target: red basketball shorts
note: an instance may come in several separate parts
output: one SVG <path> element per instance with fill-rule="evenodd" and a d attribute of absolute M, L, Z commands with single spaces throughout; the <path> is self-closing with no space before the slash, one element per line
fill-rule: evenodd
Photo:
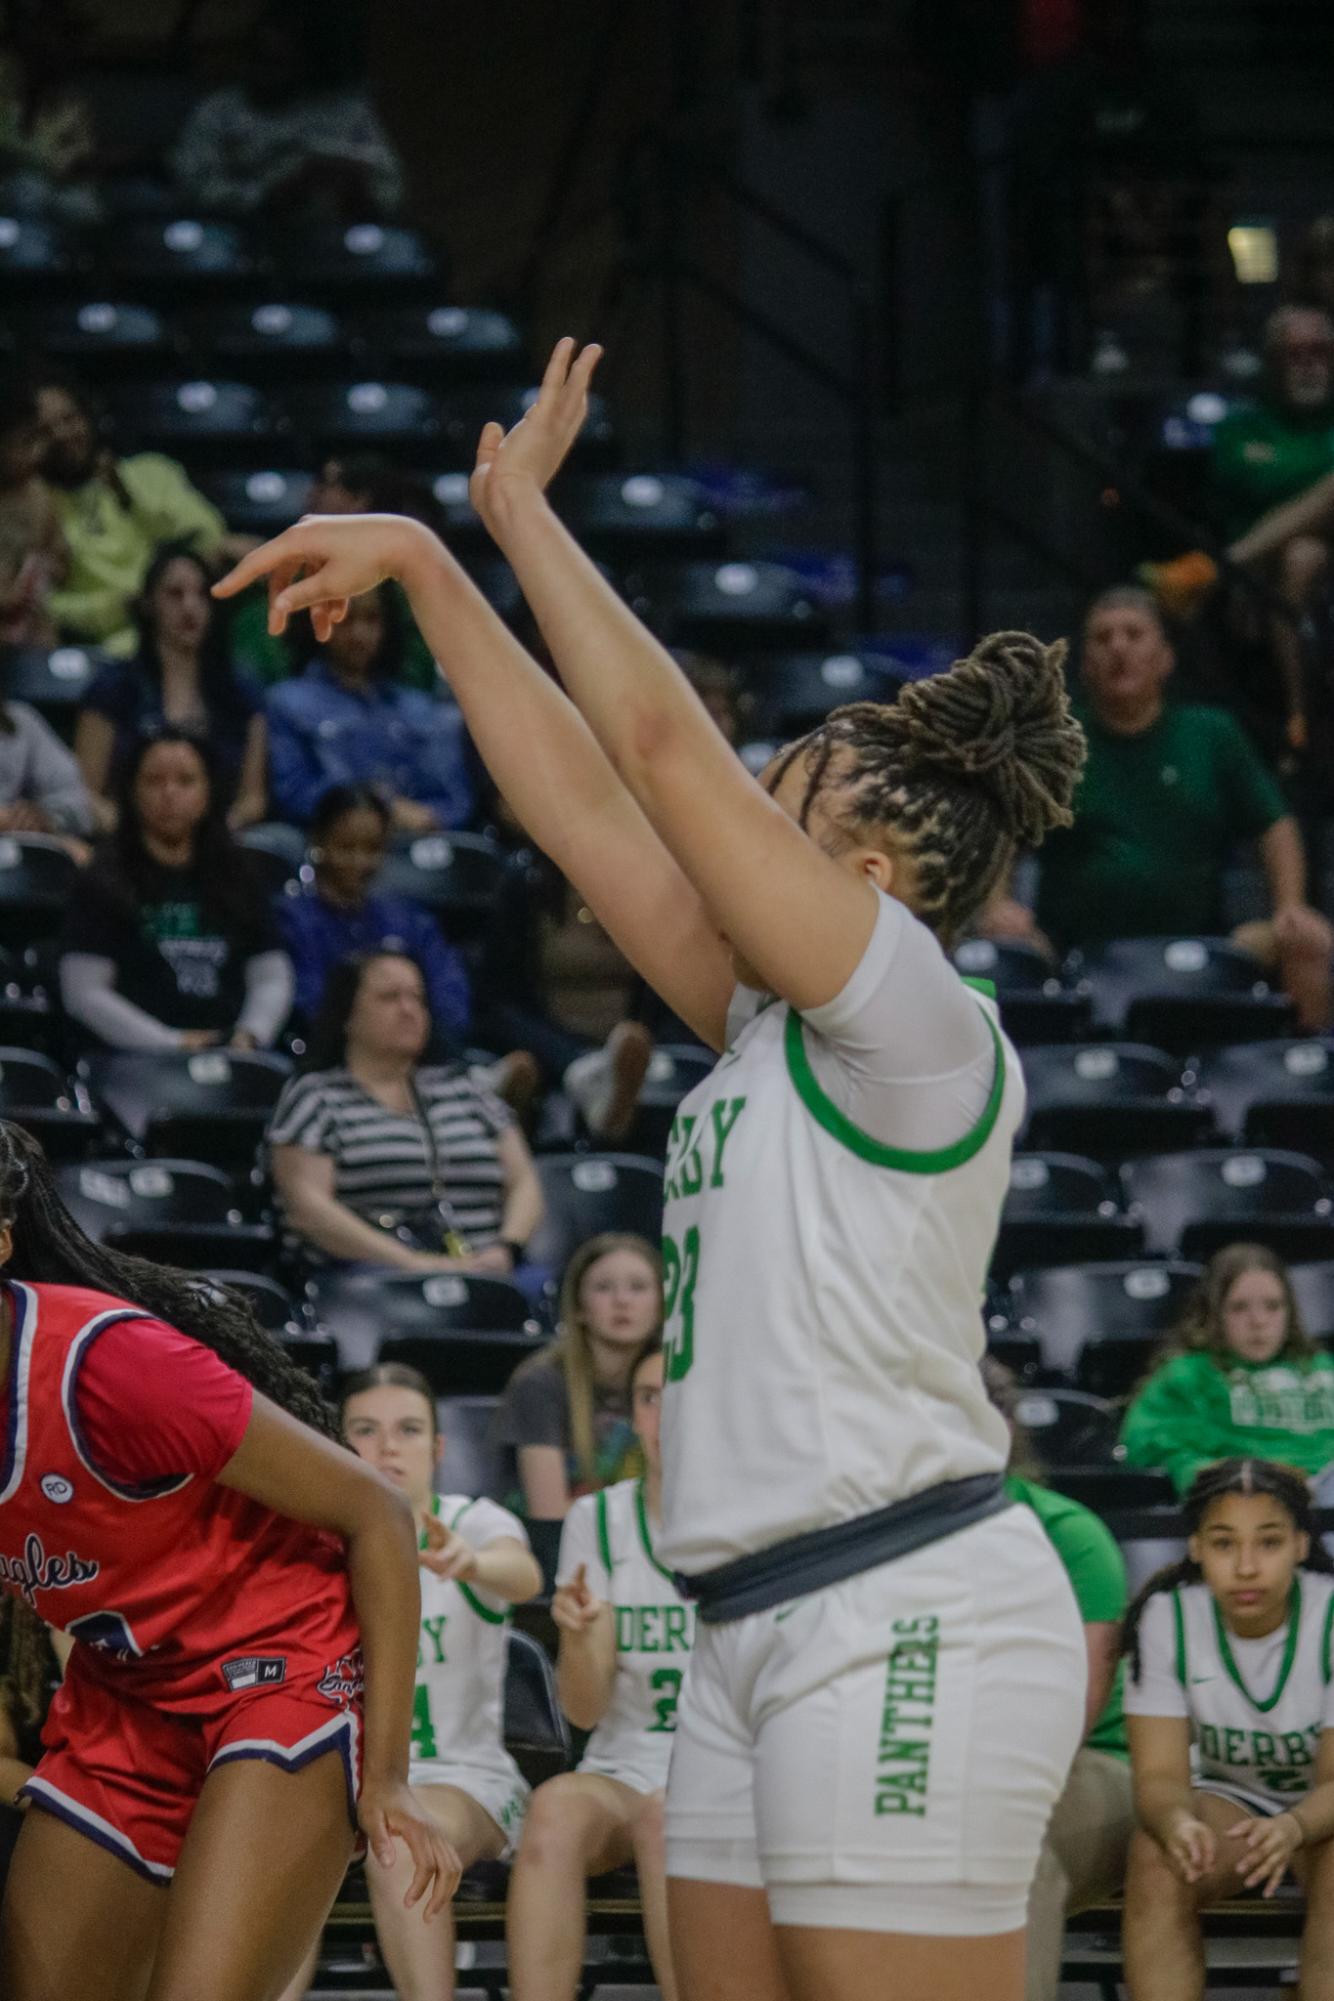
<path fill-rule="evenodd" d="M 169 1882 L 207 1774 L 224 1763 L 256 1758 L 294 1773 L 323 1755 L 337 1753 L 344 1763 L 349 1818 L 355 1831 L 361 1768 L 362 1662 L 356 1645 L 334 1659 L 296 1649 L 227 1656 L 168 1688 L 155 1676 L 151 1692 L 135 1689 L 133 1672 L 117 1672 L 77 1646 L 43 1732 L 44 1755 L 21 1795 L 103 1846 L 153 1882 Z"/>

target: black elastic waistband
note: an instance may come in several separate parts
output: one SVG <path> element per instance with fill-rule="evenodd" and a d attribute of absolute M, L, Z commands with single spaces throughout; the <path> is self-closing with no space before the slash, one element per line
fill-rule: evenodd
<path fill-rule="evenodd" d="M 701 1619 L 708 1624 L 723 1623 L 778 1606 L 930 1545 L 1010 1506 L 1001 1473 L 988 1473 L 937 1485 L 873 1513 L 800 1535 L 695 1576 L 675 1575 L 681 1594 L 697 1602 Z"/>

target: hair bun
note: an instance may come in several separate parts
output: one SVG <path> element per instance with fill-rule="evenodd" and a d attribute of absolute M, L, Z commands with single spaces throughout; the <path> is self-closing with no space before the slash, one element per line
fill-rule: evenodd
<path fill-rule="evenodd" d="M 1073 794 L 1087 754 L 1083 733 L 1071 713 L 1063 672 L 1067 644 L 1062 639 L 1047 646 L 1026 631 L 993 633 L 946 672 L 911 685 L 900 696 L 897 709 L 905 728 L 905 746 L 916 763 L 980 782 L 992 792 L 1017 842 L 1035 847 L 1052 827 L 1070 824 Z"/>

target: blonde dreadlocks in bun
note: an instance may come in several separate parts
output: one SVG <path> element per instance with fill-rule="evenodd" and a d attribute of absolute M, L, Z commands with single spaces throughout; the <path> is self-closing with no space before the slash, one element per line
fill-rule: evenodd
<path fill-rule="evenodd" d="M 826 812 L 849 839 L 881 837 L 912 860 L 914 909 L 947 943 L 957 936 L 1007 871 L 1018 846 L 1035 847 L 1051 828 L 1071 823 L 1071 803 L 1087 750 L 1083 733 L 1071 714 L 1063 674 L 1065 642 L 1047 646 L 1023 631 L 992 634 L 947 672 L 907 687 L 894 705 L 859 703 L 841 707 L 785 753 L 770 782 L 774 786 L 797 758 L 804 757 L 809 780 L 799 819 L 804 827 L 816 796 L 827 791 Z"/>

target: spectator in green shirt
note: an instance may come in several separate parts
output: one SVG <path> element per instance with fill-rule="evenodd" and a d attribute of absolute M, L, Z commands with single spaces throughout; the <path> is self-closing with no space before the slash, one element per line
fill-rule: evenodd
<path fill-rule="evenodd" d="M 101 440 L 91 399 L 79 382 L 59 371 L 41 370 L 33 377 L 38 421 L 44 440 L 43 472 L 54 497 L 70 558 L 62 583 L 48 595 L 49 609 L 64 636 L 126 658 L 138 645 L 135 606 L 153 556 L 161 544 L 179 541 L 207 559 L 234 560 L 254 539 L 230 535 L 222 515 L 192 485 L 182 465 L 153 452 L 117 457 Z"/>
<path fill-rule="evenodd" d="M 1165 1469 L 1182 1495 L 1204 1467 L 1234 1456 L 1282 1461 L 1314 1477 L 1334 1463 L 1334 1358 L 1317 1348 L 1305 1330 L 1284 1264 L 1266 1247 L 1238 1242 L 1217 1253 L 1210 1262 L 1167 1355 L 1144 1382 L 1127 1410 L 1121 1436 L 1129 1462 Z"/>
<path fill-rule="evenodd" d="M 1269 893 L 1270 917 L 1238 927 L 1232 940 L 1281 977 L 1305 1031 L 1320 1032 L 1330 1021 L 1331 927 L 1306 901 L 1306 865 L 1301 835 L 1278 786 L 1234 718 L 1219 708 L 1168 701 L 1174 654 L 1153 597 L 1136 587 L 1117 587 L 1095 599 L 1084 624 L 1078 715 L 1088 738 L 1088 760 L 1074 800 L 1073 825 L 1055 831 L 1044 844 L 1035 917 L 1008 897 L 993 900 L 979 926 L 990 935 L 1028 937 L 1062 950 L 1122 936 L 1218 935 L 1224 930 L 1223 879 L 1230 853 L 1238 840 L 1256 839 Z"/>
<path fill-rule="evenodd" d="M 1298 624 L 1327 583 L 1334 530 L 1334 320 L 1319 306 L 1289 305 L 1276 310 L 1265 329 L 1266 382 L 1258 401 L 1225 417 L 1214 433 L 1211 473 L 1215 510 L 1227 542 L 1226 559 L 1261 575 L 1287 604 L 1291 615 L 1272 620 L 1271 643 L 1287 706 L 1289 744 L 1297 751 L 1307 748 L 1306 701 Z M 1218 565 L 1197 549 L 1166 564 L 1147 565 L 1142 573 L 1167 610 L 1184 614 L 1194 609 L 1218 581 Z"/>
<path fill-rule="evenodd" d="M 1133 1800 L 1122 1701 L 1123 1669 L 1118 1659 L 1121 1620 L 1127 1605 L 1126 1573 L 1120 1550 L 1106 1525 L 1087 1508 L 1057 1493 L 1021 1470 L 1033 1455 L 1022 1427 L 1022 1405 L 1012 1373 L 989 1357 L 982 1363 L 988 1394 L 1011 1428 L 1011 1453 L 1006 1494 L 1035 1513 L 1069 1576 L 1084 1627 L 1088 1662 L 1085 1737 L 1048 1828 L 1029 1900 L 1026 2001 L 1058 2001 L 1066 1916 L 1120 1893 L 1134 1820 Z"/>

